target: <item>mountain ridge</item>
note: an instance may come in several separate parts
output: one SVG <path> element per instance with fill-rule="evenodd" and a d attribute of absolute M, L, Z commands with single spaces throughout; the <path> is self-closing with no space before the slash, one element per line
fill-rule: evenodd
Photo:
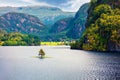
<path fill-rule="evenodd" d="M 69 39 L 78 39 L 82 34 L 85 29 L 85 23 L 87 16 L 87 10 L 89 7 L 89 3 L 85 3 L 87 4 L 84 4 L 80 7 L 78 11 L 75 15 L 75 17 L 71 17 L 62 19 L 57 21 L 51 28 L 50 32 L 55 33 L 53 34 L 58 34 L 56 33 L 61 34 L 65 37 L 63 37 L 64 39 L 66 36 L 67 41 Z"/>
<path fill-rule="evenodd" d="M 24 13 L 31 15 L 33 15 L 37 17 L 46 25 L 51 26 L 52 25 L 58 20 L 69 17 L 73 17 L 75 13 L 73 12 L 63 12 L 61 9 L 54 7 L 38 6 L 28 6 L 24 7 L 0 7 L 0 15 L 2 15 L 9 12 L 13 12 Z"/>
<path fill-rule="evenodd" d="M 19 32 L 27 34 L 34 34 L 37 35 L 35 34 L 39 35 L 41 30 L 45 28 L 45 25 L 42 23 L 41 22 L 38 18 L 32 15 L 30 15 L 22 13 L 10 12 L 11 13 L 7 13 L 1 16 L 0 17 L 0 29 L 4 30 L 8 32 Z"/>

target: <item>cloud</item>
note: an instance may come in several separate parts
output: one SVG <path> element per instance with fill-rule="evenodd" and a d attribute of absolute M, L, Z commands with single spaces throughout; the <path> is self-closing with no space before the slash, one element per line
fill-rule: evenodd
<path fill-rule="evenodd" d="M 44 2 L 54 5 L 58 5 L 64 3 L 65 3 L 69 0 L 36 0 L 40 2 Z"/>
<path fill-rule="evenodd" d="M 61 4 L 61 8 L 62 7 L 64 11 L 76 12 L 80 7 L 81 6 L 85 3 L 90 2 L 90 0 L 69 0 L 67 3 Z"/>
<path fill-rule="evenodd" d="M 22 6 L 32 6 L 36 5 L 43 6 L 54 6 L 47 3 L 43 2 L 39 2 L 35 0 L 13 0 L 15 1 L 11 0 L 0 0 L 0 6 L 11 6 L 15 7 Z"/>
<path fill-rule="evenodd" d="M 22 6 L 36 6 L 34 5 L 41 6 L 48 6 L 61 8 L 63 11 L 76 12 L 80 7 L 82 5 L 85 3 L 90 2 L 90 0 L 0 0 L 0 6 L 11 6 L 15 7 Z"/>
<path fill-rule="evenodd" d="M 22 1 L 30 4 L 33 5 L 46 6 L 54 6 L 52 5 L 51 5 L 45 2 L 40 1 L 42 2 L 40 2 L 36 0 L 22 0 Z"/>

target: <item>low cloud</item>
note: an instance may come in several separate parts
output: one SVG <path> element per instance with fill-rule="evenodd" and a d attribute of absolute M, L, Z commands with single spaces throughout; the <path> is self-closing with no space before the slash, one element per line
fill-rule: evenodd
<path fill-rule="evenodd" d="M 71 0 L 67 2 L 68 3 L 61 4 L 61 8 L 62 7 L 64 11 L 76 12 L 80 7 L 81 6 L 85 3 L 90 2 L 90 0 Z"/>
<path fill-rule="evenodd" d="M 63 1 L 58 3 L 58 2 L 59 1 L 55 0 L 54 5 L 53 2 L 49 2 L 52 0 L 45 0 L 47 1 L 41 0 L 0 0 L 0 4 L 1 8 L 3 6 L 10 6 L 14 7 L 23 6 L 36 6 L 34 5 L 41 6 L 47 6 L 56 7 L 54 6 L 61 8 L 63 11 L 76 12 L 80 7 L 82 5 L 85 3 L 90 2 L 90 0 L 61 0 Z"/>
<path fill-rule="evenodd" d="M 32 6 L 36 5 L 43 6 L 53 6 L 49 4 L 44 2 L 39 2 L 35 0 L 14 0 L 16 1 L 11 0 L 7 1 L 9 0 L 0 0 L 0 5 L 1 7 L 6 6 L 18 7 L 21 6 Z"/>
<path fill-rule="evenodd" d="M 22 1 L 30 4 L 33 5 L 46 6 L 54 6 L 47 3 L 43 2 L 39 2 L 36 0 L 22 0 Z"/>

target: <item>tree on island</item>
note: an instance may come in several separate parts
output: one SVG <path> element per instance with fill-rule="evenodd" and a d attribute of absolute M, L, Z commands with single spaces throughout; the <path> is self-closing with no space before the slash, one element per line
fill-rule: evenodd
<path fill-rule="evenodd" d="M 42 57 L 40 58 L 44 58 L 45 54 L 46 53 L 42 50 L 44 49 L 40 49 L 39 54 L 38 55 Z"/>

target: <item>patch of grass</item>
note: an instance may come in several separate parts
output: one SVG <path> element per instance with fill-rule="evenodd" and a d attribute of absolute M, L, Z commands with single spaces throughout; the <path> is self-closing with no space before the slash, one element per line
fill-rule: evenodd
<path fill-rule="evenodd" d="M 61 45 L 65 45 L 65 42 L 41 42 L 41 45 L 47 45 L 54 46 Z"/>

